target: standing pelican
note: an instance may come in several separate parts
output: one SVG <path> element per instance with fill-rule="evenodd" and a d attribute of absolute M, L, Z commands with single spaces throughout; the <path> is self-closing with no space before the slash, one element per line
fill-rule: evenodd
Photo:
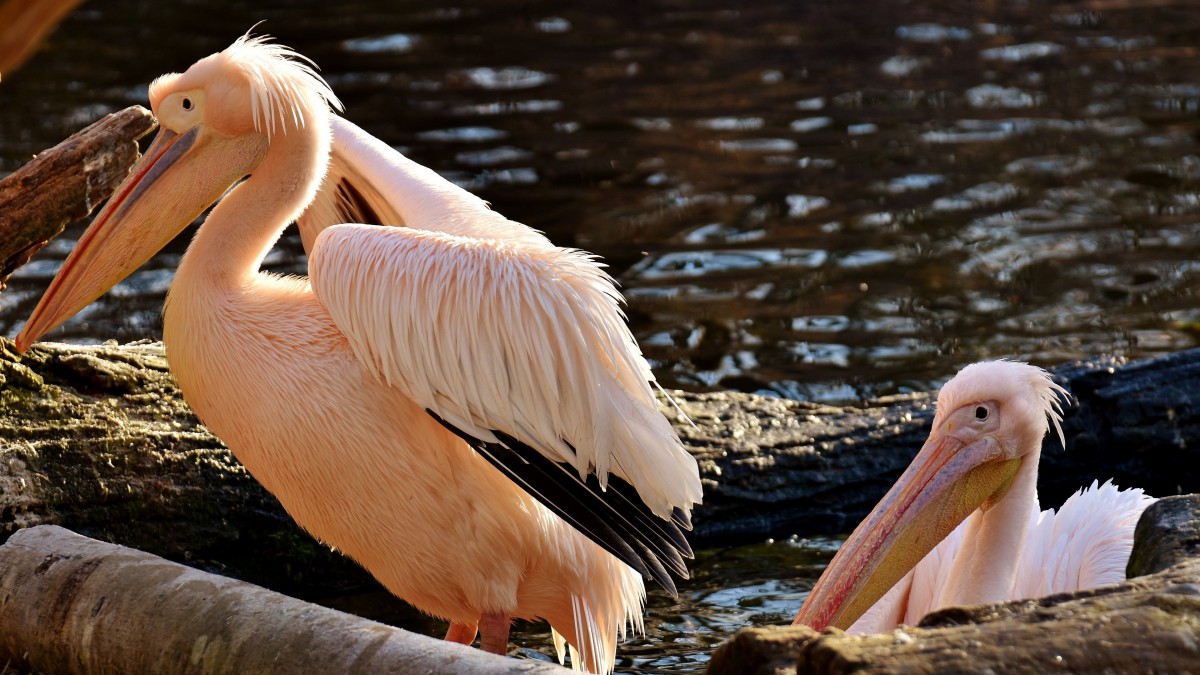
<path fill-rule="evenodd" d="M 447 638 L 505 653 L 511 618 L 548 620 L 560 658 L 569 643 L 574 667 L 612 671 L 616 643 L 630 625 L 640 631 L 645 575 L 675 592 L 669 571 L 685 578 L 690 508 L 702 498 L 697 467 L 657 407 L 649 368 L 624 322 L 613 283 L 589 254 L 554 246 L 539 233 L 490 211 L 483 202 L 331 115 L 340 102 L 303 57 L 262 37 L 243 36 L 226 49 L 152 83 L 149 97 L 162 129 L 144 157 L 81 238 L 16 340 L 21 351 L 137 268 L 218 199 L 181 261 L 164 309 L 164 339 L 172 373 L 194 411 L 304 528 L 363 564 L 389 591 L 451 624 Z M 326 176 L 334 124 L 340 129 L 335 174 L 306 222 L 310 278 L 281 277 L 260 272 L 261 262 L 286 226 L 312 204 Z M 331 223 L 339 213 L 365 214 L 392 227 Z"/>
<path fill-rule="evenodd" d="M 820 630 L 829 625 L 859 633 L 883 632 L 903 623 L 913 625 L 929 612 L 945 606 L 995 602 L 1106 585 L 1123 581 L 1137 519 L 1154 500 L 1138 489 L 1121 491 L 1108 483 L 1075 493 L 1058 512 L 1040 511 L 1036 487 L 1041 444 L 1051 421 L 1062 442 L 1060 398 L 1067 393 L 1040 368 L 1017 362 L 995 361 L 965 366 L 939 393 L 931 435 L 906 471 L 838 551 L 804 603 L 794 622 Z"/>

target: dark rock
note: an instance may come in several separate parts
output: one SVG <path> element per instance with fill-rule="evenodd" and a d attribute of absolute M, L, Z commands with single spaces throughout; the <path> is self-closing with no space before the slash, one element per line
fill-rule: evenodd
<path fill-rule="evenodd" d="M 1185 560 L 1200 558 L 1200 495 L 1191 494 L 1163 498 L 1147 509 L 1140 518 L 1135 533 L 1135 544 L 1127 569 L 1127 576 L 1132 578 L 1161 571 Z"/>

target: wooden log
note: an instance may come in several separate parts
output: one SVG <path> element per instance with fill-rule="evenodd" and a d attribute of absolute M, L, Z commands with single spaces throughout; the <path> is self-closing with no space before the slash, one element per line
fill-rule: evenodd
<path fill-rule="evenodd" d="M 568 670 L 535 660 L 513 660 L 454 643 L 423 636 L 294 599 L 257 586 L 190 568 L 140 551 L 90 539 L 55 526 L 41 526 L 17 532 L 0 550 L 0 663 L 34 672 L 83 673 L 397 673 L 420 672 L 485 674 L 522 673 L 550 675 Z"/>
<path fill-rule="evenodd" d="M 19 358 L 9 343 L 0 339 L 0 538 L 30 524 L 61 524 L 89 536 L 128 545 L 298 592 L 320 592 L 328 579 L 366 581 L 357 567 L 312 541 L 198 421 L 174 388 L 160 344 L 84 347 L 41 343 Z M 885 492 L 924 441 L 932 413 L 932 394 L 913 395 L 842 408 L 735 393 L 679 394 L 677 399 L 696 425 L 690 425 L 664 405 L 689 449 L 698 459 L 705 486 L 705 503 L 695 511 L 693 542 L 700 546 L 739 540 L 848 531 Z M 1048 507 L 1091 480 L 1115 477 L 1121 485 L 1149 485 L 1153 494 L 1200 490 L 1195 467 L 1200 466 L 1200 407 L 1188 404 L 1200 378 L 1187 377 L 1200 362 L 1200 350 L 1133 364 L 1068 365 L 1055 371 L 1080 396 L 1080 407 L 1067 411 L 1068 453 L 1051 440 L 1044 449 L 1039 488 Z M 1125 405 L 1140 409 L 1143 427 L 1118 415 Z"/>
<path fill-rule="evenodd" d="M 95 538 L 136 547 L 168 558 L 294 593 L 331 591 L 327 584 L 368 583 L 369 577 L 357 565 L 316 542 L 296 526 L 277 501 L 250 477 L 224 446 L 201 425 L 179 395 L 169 375 L 161 344 L 83 347 L 40 343 L 19 359 L 12 350 L 12 342 L 0 339 L 0 541 L 23 527 L 55 523 Z"/>
<path fill-rule="evenodd" d="M 73 135 L 0 181 L 0 291 L 12 272 L 61 231 L 68 222 L 86 217 L 98 205 L 104 201 L 127 175 L 139 156 L 137 140 L 156 128 L 157 122 L 149 111 L 138 105 L 107 116 Z"/>
<path fill-rule="evenodd" d="M 705 502 L 696 515 L 696 537 L 701 540 L 759 539 L 797 534 L 833 534 L 851 531 L 905 469 L 929 433 L 936 396 L 933 392 L 868 401 L 858 407 L 835 407 L 734 393 L 680 394 L 684 408 L 696 423 L 695 428 L 677 419 L 676 429 L 699 461 L 705 485 Z M 1096 480 L 1112 479 L 1121 487 L 1140 487 L 1156 497 L 1200 490 L 1200 349 L 1129 363 L 1107 358 L 1064 364 L 1052 370 L 1056 380 L 1070 391 L 1076 403 L 1066 408 L 1063 426 L 1067 441 L 1065 452 L 1054 435 L 1048 435 L 1043 445 L 1038 488 L 1043 506 L 1058 506 L 1072 493 Z"/>
<path fill-rule="evenodd" d="M 1116 672 L 1165 673 L 1195 672 L 1200 660 L 1200 557 L 1179 547 L 1179 542 L 1194 537 L 1200 517 L 1200 494 L 1162 501 L 1148 509 L 1139 523 L 1133 559 L 1180 560 L 1162 571 L 1112 586 L 1030 600 L 941 610 L 928 615 L 917 628 L 903 627 L 882 635 L 850 636 L 835 628 L 819 633 L 804 626 L 743 629 L 715 651 L 707 671 L 710 675 L 806 673 L 1036 673 L 1053 672 L 1086 673 Z"/>

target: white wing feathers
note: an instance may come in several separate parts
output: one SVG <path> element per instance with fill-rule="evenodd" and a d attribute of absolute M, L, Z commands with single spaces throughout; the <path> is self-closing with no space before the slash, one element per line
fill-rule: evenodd
<path fill-rule="evenodd" d="M 1076 492 L 1066 500 L 1057 513 L 1052 508 L 1037 514 L 1031 523 L 1014 589 L 1014 597 L 1036 597 L 1117 583 L 1125 579 L 1125 571 L 1132 548 L 1134 530 L 1142 512 L 1156 500 L 1139 489 L 1120 490 L 1110 480 L 1101 485 L 1094 480 L 1090 487 Z"/>
<path fill-rule="evenodd" d="M 311 252 L 317 235 L 327 226 L 344 223 L 363 223 L 431 230 L 471 237 L 548 247 L 553 246 L 542 234 L 526 226 L 511 221 L 490 209 L 485 201 L 448 181 L 432 170 L 407 158 L 386 144 L 345 119 L 334 116 L 331 120 L 333 139 L 330 161 L 323 184 L 314 200 L 297 221 L 306 251 Z"/>
<path fill-rule="evenodd" d="M 649 383 L 653 377 L 623 321 L 612 285 L 590 256 L 567 248 L 523 246 L 421 230 L 344 225 L 328 228 L 318 238 L 309 261 L 313 290 L 351 342 L 357 356 L 381 378 L 465 433 L 491 443 L 499 442 L 493 429 L 514 436 L 554 460 L 572 465 L 581 477 L 594 472 L 603 486 L 610 471 L 626 479 L 659 517 L 670 518 L 675 507 L 687 509 L 701 497 L 696 467 L 659 411 Z"/>
<path fill-rule="evenodd" d="M 349 340 L 358 358 L 381 378 L 464 433 L 492 444 L 500 442 L 493 430 L 512 436 L 553 460 L 571 465 L 581 478 L 593 472 L 603 488 L 610 472 L 627 480 L 656 515 L 669 520 L 676 508 L 686 511 L 702 497 L 697 468 L 657 406 L 651 383 L 655 380 L 626 325 L 612 281 L 595 260 L 584 252 L 552 246 L 543 236 L 488 209 L 486 204 L 341 119 L 336 119 L 334 164 L 315 206 L 301 220 L 302 230 L 320 233 L 311 245 L 309 267 L 314 292 Z M 346 212 L 343 196 L 330 192 L 342 179 L 360 204 L 373 211 L 387 227 L 329 224 L 329 219 Z"/>

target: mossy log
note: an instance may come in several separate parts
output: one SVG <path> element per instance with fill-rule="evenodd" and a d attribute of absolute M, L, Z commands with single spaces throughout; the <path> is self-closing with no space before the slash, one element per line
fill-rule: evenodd
<path fill-rule="evenodd" d="M 59 524 L 91 537 L 141 548 L 159 555 L 287 589 L 327 579 L 363 579 L 358 568 L 309 539 L 194 416 L 174 387 L 160 343 L 76 347 L 45 342 L 18 358 L 9 342 L 0 339 L 0 539 L 30 524 Z M 931 394 L 911 395 L 842 408 L 735 393 L 675 394 L 692 423 L 663 406 L 699 463 L 705 486 L 705 503 L 695 511 L 693 541 L 699 546 L 736 540 L 849 531 L 886 490 L 911 459 L 927 435 L 933 407 Z M 1045 505 L 1054 505 L 1075 489 L 1095 479 L 1115 478 L 1123 486 L 1140 485 L 1155 495 L 1199 491 L 1200 406 L 1193 405 L 1200 350 L 1132 364 L 1067 364 L 1055 372 L 1081 401 L 1067 412 L 1068 453 L 1049 438 L 1043 452 L 1040 488 Z"/>
<path fill-rule="evenodd" d="M 1200 494 L 1161 500 L 1146 511 L 1138 525 L 1131 573 L 1154 572 L 1116 585 L 1068 594 L 996 604 L 949 608 L 928 614 L 916 628 L 902 627 L 886 634 L 853 636 L 833 628 L 820 633 L 806 627 L 745 628 L 716 650 L 706 673 L 750 675 L 873 673 L 1050 673 L 1195 673 L 1200 662 L 1200 559 L 1197 555 Z M 1156 565 L 1138 567 L 1138 561 L 1157 561 Z"/>
<path fill-rule="evenodd" d="M 104 201 L 127 175 L 139 156 L 137 140 L 156 128 L 157 122 L 149 111 L 139 106 L 133 106 L 103 118 L 48 150 L 0 181 L 0 291 L 12 272 L 61 231 L 68 222 L 86 217 L 98 205 Z"/>
<path fill-rule="evenodd" d="M 0 547 L 0 661 L 10 668 L 53 673 L 271 673 L 279 675 L 309 673 L 447 673 L 479 674 L 526 673 L 544 675 L 570 672 L 558 666 L 532 660 L 511 660 L 477 649 L 416 634 L 301 601 L 253 585 L 201 571 L 136 550 L 90 539 L 52 525 L 21 530 Z"/>

